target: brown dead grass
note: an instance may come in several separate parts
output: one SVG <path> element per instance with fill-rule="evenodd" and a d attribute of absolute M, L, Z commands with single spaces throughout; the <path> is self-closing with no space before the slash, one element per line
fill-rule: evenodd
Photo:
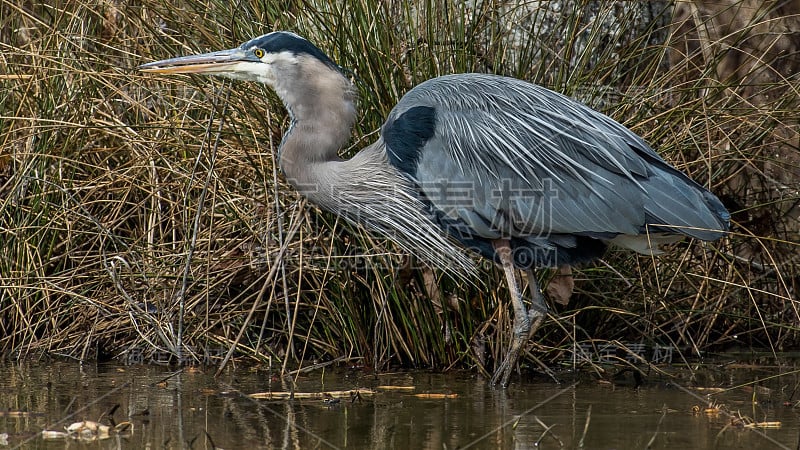
<path fill-rule="evenodd" d="M 276 173 L 273 156 L 287 117 L 274 95 L 262 86 L 205 79 L 152 77 L 132 69 L 153 59 L 229 47 L 272 29 L 292 29 L 310 38 L 358 76 L 363 115 L 348 153 L 370 141 L 390 107 L 411 86 L 436 74 L 469 71 L 504 73 L 529 79 L 585 100 L 639 132 L 669 160 L 720 195 L 735 215 L 732 235 L 717 244 L 681 243 L 659 260 L 612 252 L 603 264 L 578 269 L 575 301 L 557 307 L 531 352 L 549 366 L 569 354 L 575 343 L 638 342 L 675 346 L 685 356 L 737 346 L 782 350 L 798 344 L 798 137 L 798 11 L 795 2 L 679 2 L 674 12 L 644 21 L 634 2 L 566 3 L 561 14 L 538 10 L 479 2 L 475 10 L 446 11 L 426 2 L 336 3 L 240 4 L 206 1 L 161 2 L 73 1 L 52 4 L 0 1 L 0 351 L 16 357 L 49 354 L 85 359 L 116 357 L 132 362 L 164 359 L 220 363 L 229 355 L 281 368 L 301 362 L 364 357 L 376 370 L 398 364 L 427 367 L 490 366 L 505 344 L 510 321 L 501 274 L 487 266 L 480 286 L 461 286 L 423 270 L 403 268 L 404 257 L 389 243 L 378 240 L 301 201 Z M 434 280 L 444 299 L 434 308 L 427 295 Z"/>

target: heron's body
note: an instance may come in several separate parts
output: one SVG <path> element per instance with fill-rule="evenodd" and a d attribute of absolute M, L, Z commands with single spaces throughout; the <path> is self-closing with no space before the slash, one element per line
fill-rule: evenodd
<path fill-rule="evenodd" d="M 166 73 L 208 73 L 267 83 L 277 92 L 293 119 L 280 147 L 279 164 L 286 178 L 301 193 L 320 206 L 395 239 L 406 250 L 437 267 L 459 275 L 472 273 L 472 263 L 458 247 L 464 246 L 504 266 L 515 307 L 515 338 L 508 356 L 499 369 L 505 383 L 524 339 L 542 322 L 544 304 L 538 289 L 533 289 L 533 308 L 525 310 L 513 269 L 572 264 L 597 258 L 610 242 L 643 253 L 657 252 L 657 245 L 684 236 L 707 240 L 719 239 L 728 228 L 729 215 L 717 197 L 665 162 L 641 138 L 610 118 L 558 93 L 517 79 L 481 74 L 457 74 L 430 79 L 409 91 L 391 111 L 377 141 L 346 161 L 337 155 L 348 140 L 356 115 L 354 86 L 324 54 L 306 40 L 290 33 L 276 32 L 251 40 L 232 50 L 149 63 L 142 69 Z"/>

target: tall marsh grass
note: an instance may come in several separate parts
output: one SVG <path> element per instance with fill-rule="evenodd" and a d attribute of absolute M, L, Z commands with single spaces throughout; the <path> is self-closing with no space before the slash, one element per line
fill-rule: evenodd
<path fill-rule="evenodd" d="M 520 2 L 349 1 L 225 2 L 214 0 L 62 0 L 49 3 L 0 0 L 0 352 L 13 357 L 63 355 L 77 359 L 228 361 L 228 357 L 264 363 L 275 369 L 294 367 L 303 362 L 347 361 L 380 370 L 395 366 L 490 369 L 508 339 L 510 316 L 501 272 L 487 265 L 475 285 L 460 284 L 421 268 L 392 245 L 307 204 L 287 186 L 275 166 L 274 154 L 288 119 L 278 100 L 265 86 L 204 78 L 160 77 L 138 73 L 134 67 L 150 60 L 232 47 L 270 30 L 291 30 L 307 37 L 353 74 L 361 94 L 360 115 L 347 156 L 373 140 L 384 117 L 404 92 L 428 77 L 455 72 L 491 72 L 530 80 L 585 101 L 637 131 L 671 162 L 719 195 L 735 215 L 732 235 L 718 243 L 682 242 L 657 260 L 612 250 L 601 263 L 578 268 L 576 294 L 569 306 L 556 306 L 525 361 L 549 365 L 567 359 L 577 344 L 596 350 L 605 342 L 672 345 L 685 357 L 736 347 L 781 351 L 798 344 L 798 226 L 800 177 L 798 134 L 799 64 L 798 11 L 774 2 L 677 3 L 552 1 Z"/>

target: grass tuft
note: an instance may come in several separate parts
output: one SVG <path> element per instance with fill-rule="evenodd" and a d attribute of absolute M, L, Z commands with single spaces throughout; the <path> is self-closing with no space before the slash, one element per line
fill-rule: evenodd
<path fill-rule="evenodd" d="M 511 319 L 501 272 L 486 265 L 480 286 L 459 285 L 415 266 L 390 243 L 373 237 L 302 201 L 277 173 L 274 156 L 288 118 L 276 97 L 264 86 L 193 77 L 155 77 L 133 69 L 150 60 L 231 47 L 270 30 L 289 29 L 305 36 L 354 73 L 360 93 L 362 112 L 346 157 L 373 140 L 386 114 L 407 89 L 433 76 L 458 72 L 489 72 L 527 79 L 580 99 L 627 125 L 656 147 L 666 159 L 718 194 L 734 215 L 733 232 L 720 243 L 681 242 L 657 260 L 612 250 L 602 263 L 579 268 L 573 303 L 556 307 L 527 358 L 530 365 L 573 361 L 576 347 L 598 352 L 604 344 L 619 342 L 624 351 L 636 343 L 674 347 L 683 358 L 734 348 L 784 350 L 797 347 L 800 220 L 799 48 L 800 11 L 776 2 L 474 2 L 451 4 L 430 1 L 270 2 L 74 0 L 42 4 L 0 0 L 0 352 L 14 357 L 62 355 L 77 359 L 176 360 L 221 363 L 227 355 L 285 369 L 303 361 L 352 360 L 382 371 L 393 366 L 491 369 L 507 342 Z"/>

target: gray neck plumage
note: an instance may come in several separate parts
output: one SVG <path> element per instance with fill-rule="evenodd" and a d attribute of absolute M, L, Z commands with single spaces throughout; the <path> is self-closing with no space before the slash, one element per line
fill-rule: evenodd
<path fill-rule="evenodd" d="M 305 194 L 309 184 L 326 179 L 325 173 L 327 164 L 341 161 L 338 155 L 339 150 L 349 141 L 352 127 L 356 118 L 356 95 L 352 83 L 339 72 L 321 64 L 302 77 L 290 81 L 294 86 L 280 86 L 276 89 L 291 117 L 291 123 L 282 140 L 278 157 L 280 167 L 288 181 Z"/>

